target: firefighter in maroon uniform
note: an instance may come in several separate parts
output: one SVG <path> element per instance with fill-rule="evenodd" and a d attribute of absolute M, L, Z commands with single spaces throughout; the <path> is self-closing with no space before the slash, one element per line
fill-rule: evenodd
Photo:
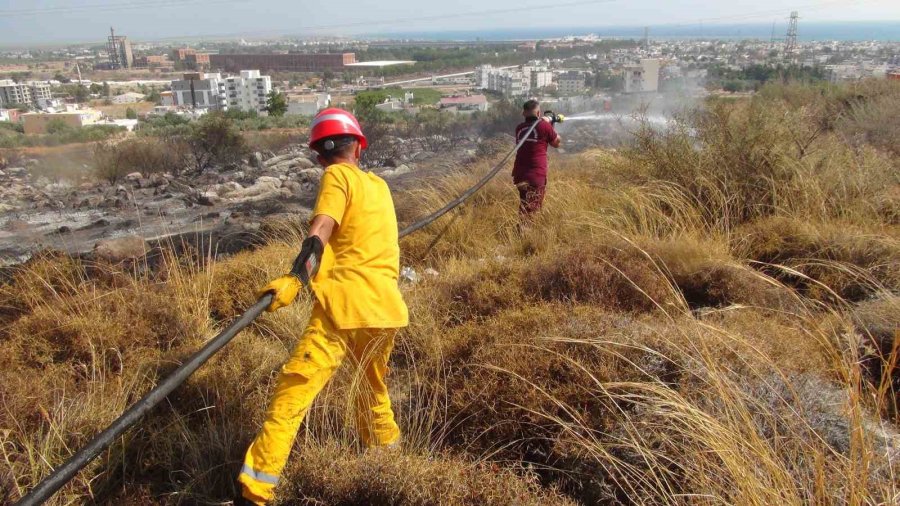
<path fill-rule="evenodd" d="M 540 105 L 537 100 L 528 100 L 523 106 L 523 114 L 525 121 L 519 124 L 516 129 L 516 140 L 518 144 L 527 133 L 528 137 L 517 152 L 513 172 L 513 180 L 518 189 L 520 198 L 520 213 L 522 217 L 527 219 L 541 209 L 543 201 L 547 179 L 548 162 L 547 157 L 548 145 L 556 148 L 560 147 L 561 139 L 554 129 L 553 124 L 556 120 L 557 116 L 549 112 L 545 115 L 541 114 Z M 535 121 L 539 122 L 532 130 L 531 128 Z"/>

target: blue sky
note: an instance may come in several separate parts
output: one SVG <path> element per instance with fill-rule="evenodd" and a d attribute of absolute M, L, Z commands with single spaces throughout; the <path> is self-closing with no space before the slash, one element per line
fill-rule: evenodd
<path fill-rule="evenodd" d="M 285 35 L 349 35 L 367 33 L 415 32 L 585 26 L 629 26 L 691 24 L 782 23 L 791 9 L 800 10 L 803 22 L 862 20 L 900 20 L 900 0 L 679 0 L 560 0 L 553 2 L 534 0 L 457 0 L 453 2 L 427 2 L 420 0 L 309 0 L 302 2 L 285 0 L 34 0 L 0 0 L 0 45 L 19 45 L 103 41 L 110 26 L 138 41 L 186 36 L 244 35 L 254 37 Z"/>

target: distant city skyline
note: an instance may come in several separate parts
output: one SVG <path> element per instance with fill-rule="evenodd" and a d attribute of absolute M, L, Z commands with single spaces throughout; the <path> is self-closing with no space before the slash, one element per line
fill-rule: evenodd
<path fill-rule="evenodd" d="M 704 0 L 684 0 L 676 3 L 660 0 L 564 0 L 556 4 L 503 0 L 487 5 L 476 0 L 459 0 L 451 4 L 424 5 L 415 0 L 385 0 L 374 10 L 360 0 L 347 0 L 338 3 L 310 0 L 301 8 L 287 0 L 270 0 L 264 3 L 241 0 L 132 0 L 121 2 L 106 0 L 44 0 L 25 4 L 4 0 L 0 4 L 0 46 L 47 45 L 69 43 L 104 42 L 110 26 L 137 42 L 182 38 L 219 38 L 297 36 L 347 36 L 371 34 L 455 32 L 463 33 L 520 32 L 557 32 L 572 27 L 595 30 L 649 26 L 659 32 L 682 32 L 693 36 L 720 26 L 756 26 L 747 37 L 758 37 L 759 26 L 783 27 L 791 10 L 801 11 L 801 25 L 822 25 L 830 22 L 875 21 L 886 24 L 888 41 L 900 30 L 900 2 L 895 0 L 805 1 L 786 3 L 773 0 L 734 0 L 727 2 Z"/>

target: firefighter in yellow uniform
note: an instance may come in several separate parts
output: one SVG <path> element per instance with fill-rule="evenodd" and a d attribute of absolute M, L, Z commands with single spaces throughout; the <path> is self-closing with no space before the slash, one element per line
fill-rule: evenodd
<path fill-rule="evenodd" d="M 263 504 L 271 500 L 302 420 L 317 394 L 321 391 L 345 357 L 349 356 L 364 376 L 356 398 L 357 423 L 362 442 L 368 447 L 396 445 L 400 437 L 384 378 L 397 329 L 408 325 L 408 312 L 398 287 L 399 263 L 398 228 L 390 189 L 381 178 L 358 168 L 357 163 L 366 141 L 357 121 L 350 113 L 339 109 L 326 109 L 317 115 L 312 124 L 310 147 L 318 153 L 319 162 L 325 167 L 309 233 L 290 273 L 273 281 L 260 294 L 273 293 L 273 300 L 268 310 L 273 311 L 294 301 L 303 285 L 310 285 L 316 300 L 306 331 L 282 370 L 262 428 L 248 449 L 238 480 L 241 484 L 243 498 L 254 504 Z"/>

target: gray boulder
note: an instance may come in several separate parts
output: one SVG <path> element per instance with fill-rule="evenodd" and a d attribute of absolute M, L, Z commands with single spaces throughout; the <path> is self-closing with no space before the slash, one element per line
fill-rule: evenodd
<path fill-rule="evenodd" d="M 309 168 L 301 170 L 297 173 L 297 180 L 304 183 L 317 183 L 321 178 L 324 173 L 324 170 L 320 168 Z"/>
<path fill-rule="evenodd" d="M 388 178 L 395 177 L 406 174 L 412 172 L 412 169 L 408 166 L 403 164 L 393 169 L 383 171 L 379 175 L 384 178 Z"/>
<path fill-rule="evenodd" d="M 143 238 L 134 235 L 130 235 L 113 239 L 107 239 L 97 242 L 94 248 L 94 255 L 98 258 L 106 260 L 112 263 L 118 263 L 143 257 L 147 251 L 147 245 Z"/>
<path fill-rule="evenodd" d="M 232 192 L 227 196 L 231 202 L 238 203 L 260 201 L 279 197 L 283 195 L 281 191 L 282 182 L 278 177 L 262 176 L 255 181 L 253 185 Z M 288 196 L 291 193 L 289 189 L 285 189 Z"/>
<path fill-rule="evenodd" d="M 235 181 L 232 181 L 217 185 L 215 189 L 216 193 L 223 197 L 235 192 L 238 192 L 244 189 L 242 185 Z"/>
<path fill-rule="evenodd" d="M 264 166 L 268 168 L 268 167 L 272 167 L 281 163 L 282 162 L 290 160 L 295 156 L 291 154 L 286 154 L 284 155 L 276 156 L 264 161 Z"/>
<path fill-rule="evenodd" d="M 304 157 L 300 157 L 293 160 L 292 164 L 296 167 L 302 168 L 303 169 L 312 168 L 316 165 L 313 161 L 308 158 Z"/>
<path fill-rule="evenodd" d="M 203 192 L 199 194 L 197 202 L 201 205 L 208 206 L 213 206 L 221 202 L 222 200 L 218 193 L 212 190 L 208 190 L 210 191 Z"/>

